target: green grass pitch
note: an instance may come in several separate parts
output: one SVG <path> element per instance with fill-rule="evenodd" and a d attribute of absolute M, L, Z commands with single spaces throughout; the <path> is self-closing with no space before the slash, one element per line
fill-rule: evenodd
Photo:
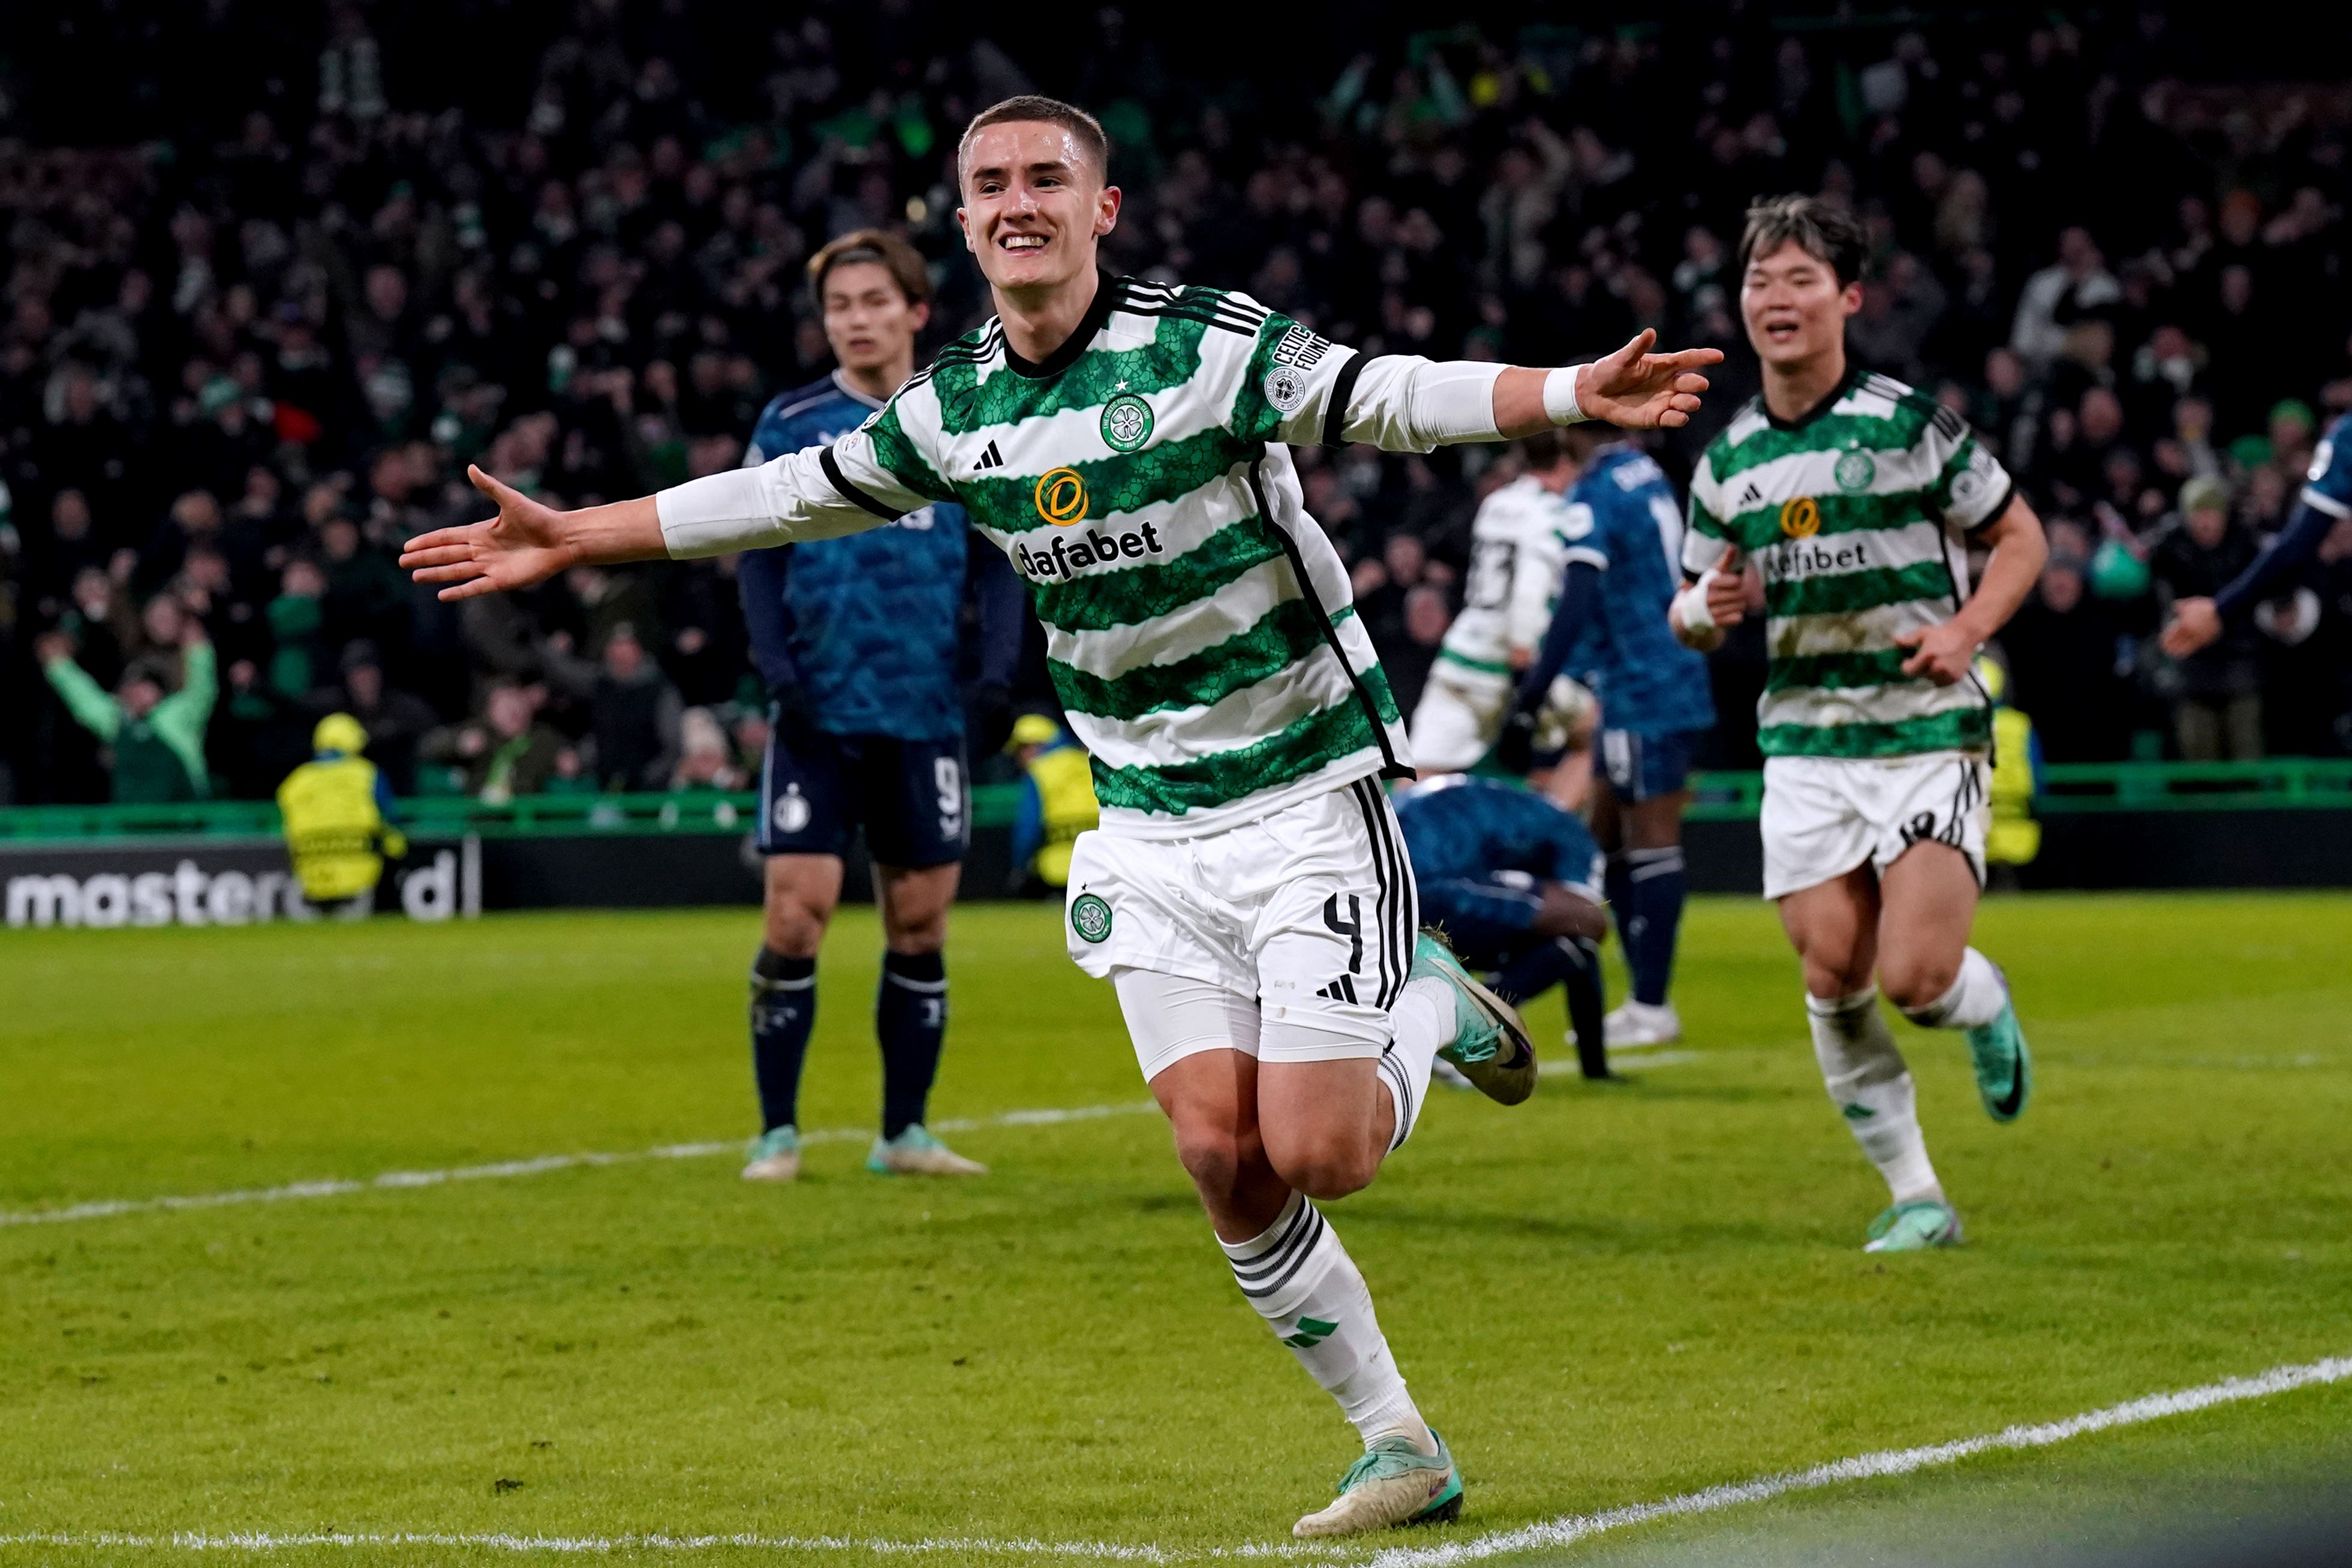
<path fill-rule="evenodd" d="M 1353 1454 L 1354 1436 L 1236 1294 L 1139 1082 L 1109 992 L 1067 965 L 1052 908 L 975 905 L 956 915 L 953 1019 L 934 1116 L 979 1120 L 1029 1108 L 1120 1107 L 1099 1118 L 981 1126 L 954 1139 L 995 1172 L 971 1184 L 890 1182 L 859 1169 L 877 1089 L 870 1020 L 878 936 L 870 912 L 846 912 L 825 958 L 803 1122 L 856 1133 L 814 1147 L 796 1187 L 751 1188 L 723 1154 L 0 1228 L 0 1563 L 122 1561 L 92 1534 L 409 1532 L 581 1538 L 712 1534 L 1035 1542 L 914 1559 L 860 1549 L 705 1548 L 692 1562 L 1026 1561 L 1076 1542 L 1155 1547 L 1165 1560 L 1286 1539 Z M 1462 1524 L 1359 1547 L 1425 1546 L 1866 1453 L 2060 1418 L 2152 1393 L 2351 1353 L 2352 900 L 2318 896 L 1995 899 L 1978 938 L 2011 974 L 2039 1061 L 2037 1101 L 2013 1128 L 1982 1116 L 1958 1039 L 1895 1026 L 1915 1066 L 1932 1149 L 1970 1233 L 1963 1250 L 1877 1261 L 1857 1250 L 1885 1193 L 1824 1099 L 1805 1039 L 1794 965 L 1765 905 L 1699 900 L 1687 924 L 1678 992 L 1695 1057 L 1614 1088 L 1554 1078 L 1520 1109 L 1439 1092 L 1416 1137 L 1368 1192 L 1332 1207 L 1418 1398 L 1457 1450 L 1470 1491 Z M 756 922 L 742 911 L 203 931 L 0 932 L 0 1213 L 738 1137 L 751 1121 L 741 986 Z M 2305 1478 L 2352 1473 L 2352 1384 L 2335 1384 L 1937 1471 L 1630 1530 L 1511 1562 L 1799 1562 L 1941 1542 L 2053 1541 L 2086 1520 L 2145 1517 L 2147 1500 L 2236 1506 Z M 269 1562 L 524 1562 L 489 1545 L 282 1548 Z M 130 1561 L 225 1560 L 151 1543 Z M 667 1549 L 620 1549 L 597 1560 L 690 1560 Z M 1541 1036 L 1558 1041 L 1558 1000 L 1534 1009 Z"/>

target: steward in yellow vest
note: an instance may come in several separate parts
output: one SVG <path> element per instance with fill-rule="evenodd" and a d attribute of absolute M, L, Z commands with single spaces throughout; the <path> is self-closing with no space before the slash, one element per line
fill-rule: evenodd
<path fill-rule="evenodd" d="M 2032 815 L 2032 800 L 2037 789 L 2038 745 L 2030 716 L 2006 703 L 2006 670 L 1990 659 L 1979 659 L 1975 666 L 1979 680 L 1994 705 L 1994 763 L 1990 788 L 1991 817 L 1985 854 L 1991 864 L 2014 866 L 2030 863 L 2038 855 L 2042 830 Z"/>
<path fill-rule="evenodd" d="M 1098 825 L 1099 809 L 1092 789 L 1089 757 L 1051 717 L 1030 713 L 1015 721 L 1010 746 L 1027 776 L 1013 833 L 1013 858 L 1017 873 L 1029 873 L 1050 888 L 1066 887 L 1076 838 Z"/>
<path fill-rule="evenodd" d="M 406 841 L 392 820 L 396 802 L 375 767 L 361 755 L 368 740 L 364 727 L 351 715 L 337 713 L 321 719 L 313 732 L 314 759 L 296 768 L 280 786 L 277 797 L 293 870 L 307 902 L 315 906 L 338 906 L 338 912 L 356 915 L 369 913 L 386 855 L 397 857 L 406 853 Z"/>

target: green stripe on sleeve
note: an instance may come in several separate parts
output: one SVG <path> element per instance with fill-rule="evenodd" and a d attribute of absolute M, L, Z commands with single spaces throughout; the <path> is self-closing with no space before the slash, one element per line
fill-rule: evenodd
<path fill-rule="evenodd" d="M 1818 614 L 1837 614 L 1921 600 L 1949 599 L 1954 590 L 1948 568 L 1940 560 L 1922 562 L 1900 569 L 1873 569 L 1834 575 L 1767 583 L 1766 589 L 1768 614 L 1775 618 Z"/>
<path fill-rule="evenodd" d="M 1094 758 L 1093 775 L 1097 798 L 1103 808 L 1181 815 L 1195 810 L 1207 810 L 1308 776 L 1350 755 L 1375 747 L 1379 742 L 1359 704 L 1350 696 L 1336 706 L 1309 714 L 1266 738 L 1247 746 L 1172 765 L 1111 768 Z"/>
<path fill-rule="evenodd" d="M 957 491 L 932 468 L 915 445 L 905 428 L 895 398 L 870 423 L 868 431 L 877 460 L 907 489 L 936 502 L 955 501 Z"/>
<path fill-rule="evenodd" d="M 1990 744 L 1991 727 L 1988 709 L 1978 706 L 1893 722 L 1856 722 L 1827 725 L 1787 724 L 1762 727 L 1758 735 L 1759 747 L 1766 756 L 1804 756 L 1843 758 L 1890 758 L 1940 750 L 1983 748 Z"/>

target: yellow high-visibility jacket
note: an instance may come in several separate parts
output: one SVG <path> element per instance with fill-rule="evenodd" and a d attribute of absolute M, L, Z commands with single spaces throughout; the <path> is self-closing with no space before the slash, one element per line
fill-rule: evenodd
<path fill-rule="evenodd" d="M 1071 744 L 1043 751 L 1027 764 L 1026 770 L 1034 796 L 1036 845 L 1029 863 L 1045 883 L 1055 887 L 1066 886 L 1076 838 L 1098 825 L 1100 810 L 1091 785 L 1089 757 L 1083 749 Z"/>
<path fill-rule="evenodd" d="M 2001 706 L 1994 713 L 1995 760 L 1990 789 L 1991 814 L 1986 853 L 1990 862 L 2016 865 L 2029 863 L 2038 855 L 2042 829 L 2031 813 L 2035 785 L 2032 758 L 2033 734 L 2031 717 L 2016 708 Z"/>
<path fill-rule="evenodd" d="M 390 797 L 374 765 L 361 757 L 328 753 L 296 768 L 280 785 L 277 797 L 293 870 L 306 898 L 314 904 L 352 897 L 374 888 L 383 874 L 384 853 L 404 853 L 406 841 L 385 815 Z"/>

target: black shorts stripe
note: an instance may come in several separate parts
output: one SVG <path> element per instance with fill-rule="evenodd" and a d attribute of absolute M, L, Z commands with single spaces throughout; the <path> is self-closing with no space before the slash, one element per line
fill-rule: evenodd
<path fill-rule="evenodd" d="M 1364 821 L 1379 889 L 1377 913 L 1381 940 L 1379 967 L 1381 981 L 1376 1005 L 1386 1010 L 1401 992 L 1409 958 L 1398 946 L 1400 890 L 1395 884 L 1394 869 L 1382 835 L 1376 785 L 1360 779 L 1351 788 Z"/>
<path fill-rule="evenodd" d="M 907 515 L 906 511 L 892 508 L 851 482 L 841 470 L 831 445 L 820 450 L 820 465 L 828 481 L 844 498 L 887 522 L 894 522 Z"/>
<path fill-rule="evenodd" d="M 1414 937 L 1412 883 L 1409 866 L 1402 864 L 1386 798 L 1370 779 L 1359 779 L 1349 788 L 1365 820 L 1379 889 L 1377 906 L 1382 940 L 1380 959 L 1381 988 L 1375 1004 L 1384 1010 L 1393 1007 L 1409 977 Z"/>
<path fill-rule="evenodd" d="M 1394 1005 L 1409 978 L 1412 954 L 1417 939 L 1417 890 L 1394 814 L 1384 791 L 1367 779 L 1375 826 L 1381 842 L 1385 845 L 1396 891 L 1393 917 L 1395 925 L 1397 959 L 1394 988 L 1385 1007 Z"/>

